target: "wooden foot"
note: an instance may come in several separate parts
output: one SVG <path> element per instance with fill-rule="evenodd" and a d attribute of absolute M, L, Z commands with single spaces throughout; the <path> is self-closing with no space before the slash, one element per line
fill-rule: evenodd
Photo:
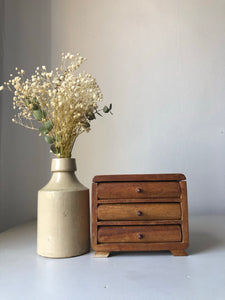
<path fill-rule="evenodd" d="M 110 254 L 110 252 L 104 252 L 96 251 L 94 255 L 95 258 L 105 258 L 109 256 Z"/>
<path fill-rule="evenodd" d="M 177 249 L 175 250 L 170 250 L 171 253 L 175 256 L 187 256 L 188 254 L 184 251 L 186 250 L 181 249 Z"/>

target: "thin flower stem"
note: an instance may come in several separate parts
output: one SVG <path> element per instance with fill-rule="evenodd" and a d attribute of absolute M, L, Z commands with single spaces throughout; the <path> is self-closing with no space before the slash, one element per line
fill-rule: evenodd
<path fill-rule="evenodd" d="M 48 72 L 45 66 L 36 68 L 34 75 L 27 79 L 24 78 L 24 71 L 16 69 L 17 75 L 6 83 L 4 83 L 9 91 L 13 93 L 13 107 L 16 112 L 13 122 L 27 128 L 40 131 L 40 134 L 46 136 L 45 140 L 51 143 L 51 149 L 57 157 L 70 157 L 75 142 L 78 136 L 84 132 L 89 132 L 91 120 L 86 117 L 96 113 L 102 116 L 100 113 L 105 109 L 98 109 L 98 104 L 103 98 L 102 93 L 95 79 L 88 72 L 76 73 L 82 63 L 86 60 L 78 54 L 74 55 L 68 53 L 62 55 L 61 66 L 53 71 Z"/>

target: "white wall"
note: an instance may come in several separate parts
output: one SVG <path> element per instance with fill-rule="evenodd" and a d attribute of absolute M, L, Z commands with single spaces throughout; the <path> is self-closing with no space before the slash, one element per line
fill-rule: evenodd
<path fill-rule="evenodd" d="M 225 127 L 224 113 L 225 109 L 225 0 L 116 0 L 112 1 L 96 0 L 63 0 L 39 1 L 11 0 L 6 2 L 15 15 L 7 17 L 6 22 L 11 29 L 6 32 L 6 41 L 11 40 L 6 49 L 13 51 L 4 63 L 9 68 L 18 62 L 16 45 L 20 45 L 21 61 L 25 69 L 40 64 L 47 64 L 50 57 L 52 66 L 56 65 L 62 51 L 79 52 L 88 59 L 83 68 L 95 75 L 103 91 L 106 103 L 112 103 L 114 116 L 108 115 L 93 122 L 92 131 L 79 137 L 75 145 L 73 153 L 77 160 L 79 179 L 90 188 L 93 176 L 97 174 L 138 173 L 159 173 L 182 172 L 187 176 L 190 214 L 225 213 L 225 161 L 224 157 L 225 143 L 224 133 Z M 10 161 L 14 155 L 16 146 L 17 157 L 23 154 L 24 141 L 30 138 L 38 154 L 41 149 L 42 156 L 35 156 L 33 151 L 27 151 L 20 166 L 17 165 L 18 175 L 29 172 L 29 176 L 34 176 L 33 169 L 46 160 L 47 151 L 42 148 L 42 143 L 32 134 L 8 124 L 1 128 L 1 133 L 7 135 L 13 131 L 23 137 L 22 141 L 18 139 L 12 141 L 11 137 L 8 145 L 14 144 L 10 153 L 3 152 L 4 158 Z M 27 181 L 20 179 L 21 189 L 15 181 L 15 187 L 23 196 Z M 34 213 L 35 199 L 30 202 L 26 199 L 20 201 L 30 205 L 28 210 Z M 44 168 L 35 174 L 35 182 L 45 175 Z M 25 25 L 23 12 L 24 8 L 29 18 L 29 28 Z M 37 185 L 30 187 L 30 196 L 35 197 Z M 11 27 L 11 21 L 15 22 L 16 17 L 16 35 Z M 11 197 L 12 207 L 18 204 L 18 199 Z M 14 216 L 23 214 L 21 207 Z M 7 181 L 12 176 L 9 169 Z M 32 16 L 36 16 L 36 21 L 32 22 Z M 4 118 L 8 120 L 8 111 Z M 26 60 L 28 52 L 31 56 Z M 34 162 L 31 169 L 30 161 Z M 3 213 L 9 216 L 9 211 Z M 37 15 L 43 19 L 41 22 Z"/>
<path fill-rule="evenodd" d="M 99 174 L 134 173 L 155 173 L 182 172 L 187 176 L 190 214 L 211 213 L 225 213 L 225 195 L 225 138 L 224 134 L 225 122 L 225 1 L 213 0 L 170 0 L 123 0 L 111 1 L 97 0 L 63 1 L 55 0 L 52 6 L 52 63 L 55 64 L 60 51 L 78 51 L 88 58 L 85 68 L 95 75 L 103 91 L 106 103 L 112 102 L 114 115 L 108 116 L 93 123 L 92 132 L 79 137 L 73 153 L 77 160 L 78 174 L 82 182 L 89 186 L 94 175 Z"/>
<path fill-rule="evenodd" d="M 48 147 L 42 139 L 38 138 L 38 134 L 27 129 L 17 126 L 10 121 L 14 115 L 12 108 L 12 94 L 5 92 L 1 93 L 0 120 L 0 226 L 0 232 L 8 228 L 36 217 L 36 200 L 37 190 L 41 188 L 47 181 L 49 177 L 49 173 L 50 163 L 48 159 L 49 152 Z M 9 74 L 13 72 L 15 67 L 23 68 L 28 71 L 28 77 L 33 72 L 36 65 L 50 65 L 51 44 L 50 43 L 50 1 L 40 0 L 41 1 L 31 0 L 1 0 L 0 3 L 1 12 L 0 29 L 2 40 L 0 37 L 0 60 L 3 56 L 3 63 L 0 67 L 3 72 L 2 80 L 7 81 L 9 78 Z"/>

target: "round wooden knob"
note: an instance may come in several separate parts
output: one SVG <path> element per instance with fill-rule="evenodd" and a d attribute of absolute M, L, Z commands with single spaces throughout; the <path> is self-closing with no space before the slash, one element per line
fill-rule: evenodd
<path fill-rule="evenodd" d="M 138 235 L 138 239 L 143 239 L 143 234 L 139 233 Z"/>
<path fill-rule="evenodd" d="M 137 211 L 137 215 L 140 216 L 142 216 L 143 212 L 142 214 L 142 211 Z"/>
<path fill-rule="evenodd" d="M 140 189 L 142 188 L 138 188 L 135 190 L 139 193 L 141 193 L 142 190 Z"/>

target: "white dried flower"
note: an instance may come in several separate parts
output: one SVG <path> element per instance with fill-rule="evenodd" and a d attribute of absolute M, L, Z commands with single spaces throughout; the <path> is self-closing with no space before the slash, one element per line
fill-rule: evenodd
<path fill-rule="evenodd" d="M 42 123 L 42 127 L 47 125 L 48 129 L 48 135 L 54 142 L 53 152 L 59 157 L 70 157 L 74 142 L 79 134 L 90 131 L 90 119 L 86 116 L 92 116 L 96 111 L 98 107 L 98 103 L 103 97 L 100 89 L 95 79 L 88 73 L 84 73 L 76 74 L 76 72 L 85 59 L 78 53 L 75 55 L 68 53 L 66 54 L 62 53 L 62 62 L 60 68 L 54 69 L 57 71 L 46 72 L 46 67 L 42 66 L 40 71 L 40 67 L 37 67 L 33 76 L 29 79 L 24 80 L 22 75 L 26 72 L 23 70 L 17 72 L 18 75 L 4 84 L 8 89 L 14 93 L 13 102 L 13 108 L 17 110 L 17 113 L 13 119 L 14 122 L 27 128 L 40 130 L 34 126 L 35 119 Z M 1 85 L 0 90 L 5 89 Z"/>

